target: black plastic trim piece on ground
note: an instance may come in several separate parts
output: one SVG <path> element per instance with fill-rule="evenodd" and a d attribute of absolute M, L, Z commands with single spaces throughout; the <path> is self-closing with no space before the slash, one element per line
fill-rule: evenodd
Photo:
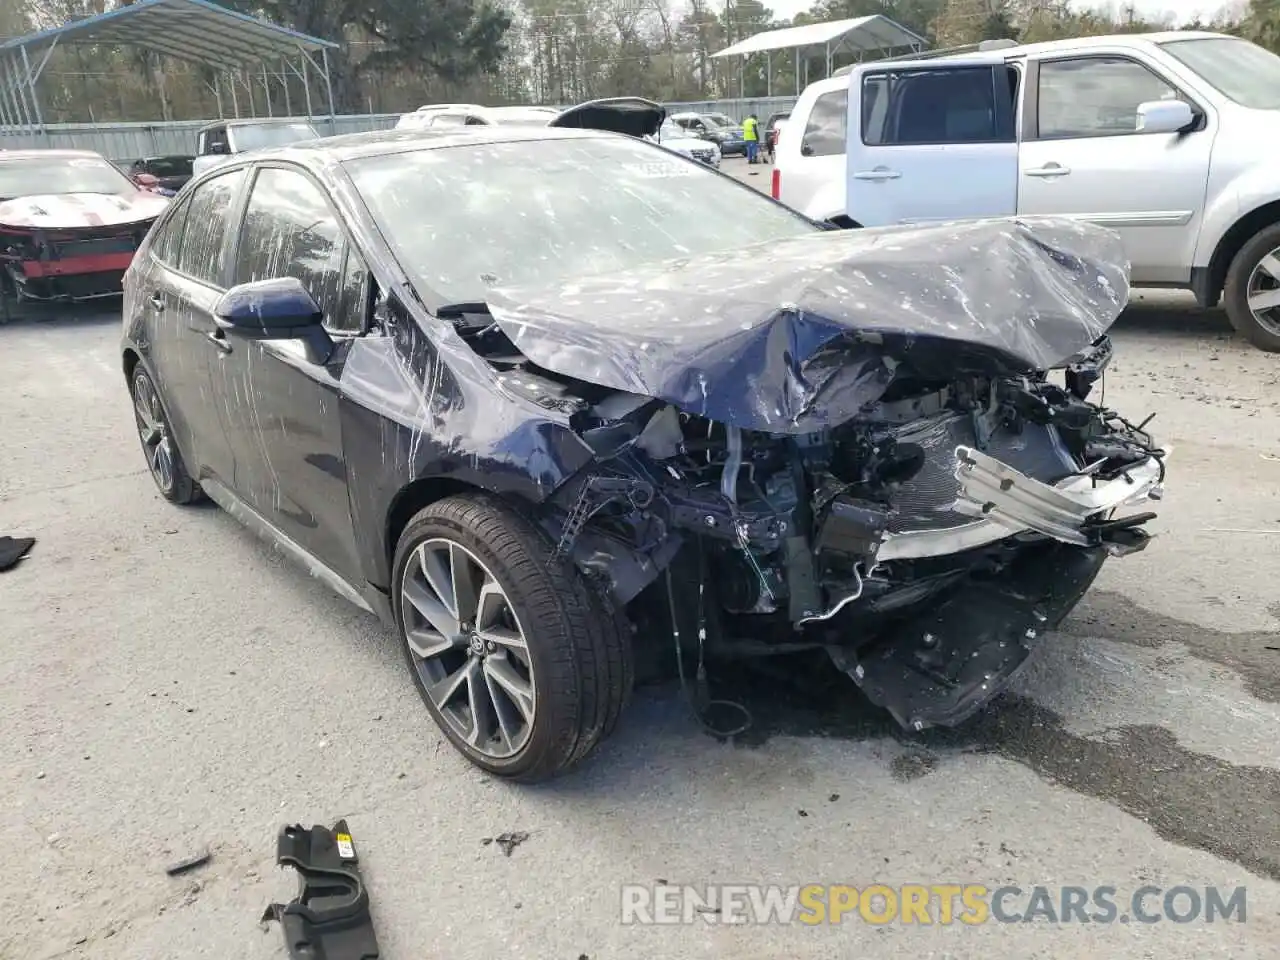
<path fill-rule="evenodd" d="M 331 829 L 317 825 L 307 829 L 297 825 L 283 827 L 278 837 L 277 865 L 294 867 L 299 876 L 299 895 L 287 904 L 272 903 L 261 918 L 265 922 L 275 919 L 281 923 L 290 960 L 379 960 L 379 949 L 369 910 L 369 897 L 358 868 L 358 860 L 346 820 L 341 820 Z"/>
<path fill-rule="evenodd" d="M 7 536 L 0 536 L 0 572 L 5 571 L 17 565 L 36 543 L 35 538 L 14 538 Z"/>

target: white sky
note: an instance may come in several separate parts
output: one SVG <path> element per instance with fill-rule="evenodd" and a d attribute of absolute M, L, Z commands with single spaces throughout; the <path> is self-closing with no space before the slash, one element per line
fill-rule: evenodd
<path fill-rule="evenodd" d="M 1224 0 L 1162 0 L 1136 0 L 1135 5 L 1139 13 L 1146 16 L 1158 17 L 1166 13 L 1172 14 L 1176 23 L 1190 19 L 1198 14 L 1207 20 L 1224 7 L 1234 5 Z M 773 10 L 777 18 L 789 18 L 800 12 L 808 9 L 812 4 L 811 0 L 763 0 L 766 7 Z M 1099 0 L 1097 4 L 1086 2 L 1075 5 L 1086 8 L 1098 7 L 1102 8 L 1109 7 L 1118 8 L 1118 3 Z"/>

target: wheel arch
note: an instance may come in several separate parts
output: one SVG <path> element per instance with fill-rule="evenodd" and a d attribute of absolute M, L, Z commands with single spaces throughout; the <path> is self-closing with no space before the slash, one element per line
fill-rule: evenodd
<path fill-rule="evenodd" d="M 1193 283 L 1198 302 L 1205 307 L 1215 307 L 1220 302 L 1230 264 L 1242 247 L 1260 230 L 1272 224 L 1280 223 L 1280 201 L 1272 201 L 1257 207 L 1237 219 L 1219 240 L 1206 270 Z"/>
<path fill-rule="evenodd" d="M 418 512 L 434 503 L 451 496 L 462 494 L 493 494 L 483 488 L 456 478 L 443 476 L 431 476 L 415 479 L 400 489 L 392 499 L 387 510 L 384 529 L 384 558 L 387 582 L 389 587 L 396 548 L 401 535 L 411 520 Z"/>
<path fill-rule="evenodd" d="M 123 349 L 122 360 L 123 373 L 128 384 L 137 366 L 141 361 L 141 356 L 133 347 L 128 346 Z"/>

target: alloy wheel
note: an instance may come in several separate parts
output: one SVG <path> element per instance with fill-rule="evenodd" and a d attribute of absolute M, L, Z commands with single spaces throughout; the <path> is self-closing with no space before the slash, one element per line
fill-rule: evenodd
<path fill-rule="evenodd" d="M 1276 249 L 1265 255 L 1253 269 L 1250 275 L 1246 295 L 1248 308 L 1258 324 L 1271 334 L 1280 336 L 1280 249 Z"/>
<path fill-rule="evenodd" d="M 528 741 L 536 712 L 536 686 L 524 632 L 507 594 L 488 568 L 470 550 L 446 538 L 432 538 L 419 545 L 408 559 L 401 584 L 401 610 L 405 636 L 423 687 L 440 717 L 473 749 L 492 759 L 504 759 L 518 753 Z"/>
<path fill-rule="evenodd" d="M 150 471 L 157 484 L 166 495 L 174 491 L 175 475 L 172 439 L 153 383 L 146 373 L 140 371 L 135 377 L 133 383 L 133 396 L 135 417 L 139 434 Z"/>

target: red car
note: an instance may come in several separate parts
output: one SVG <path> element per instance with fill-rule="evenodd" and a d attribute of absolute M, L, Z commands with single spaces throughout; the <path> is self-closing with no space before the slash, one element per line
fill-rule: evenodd
<path fill-rule="evenodd" d="M 120 294 L 122 278 L 143 238 L 169 199 L 139 185 L 96 152 L 66 150 L 0 151 L 0 323 L 7 319 L 15 303 L 26 301 L 77 301 Z"/>

